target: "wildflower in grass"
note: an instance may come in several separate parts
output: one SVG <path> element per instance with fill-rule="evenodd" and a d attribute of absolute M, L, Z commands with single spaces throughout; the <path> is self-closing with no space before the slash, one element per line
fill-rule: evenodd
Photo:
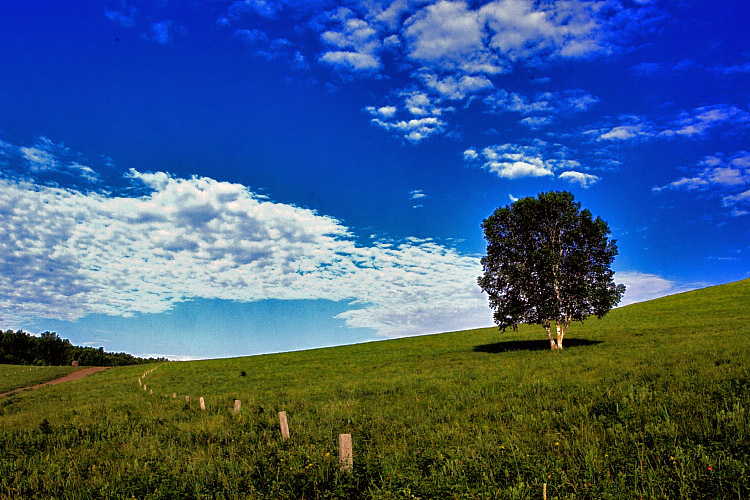
<path fill-rule="evenodd" d="M 709 472 L 712 471 L 712 467 L 709 465 L 707 468 L 707 469 Z"/>

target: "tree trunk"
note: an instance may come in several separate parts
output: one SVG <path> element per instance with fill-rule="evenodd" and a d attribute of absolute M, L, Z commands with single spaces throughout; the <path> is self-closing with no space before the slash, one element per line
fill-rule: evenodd
<path fill-rule="evenodd" d="M 544 328 L 547 333 L 550 344 L 550 349 L 553 350 L 560 349 L 562 344 L 558 344 L 556 340 L 552 335 L 551 328 L 549 323 L 547 323 L 543 325 Z"/>
<path fill-rule="evenodd" d="M 547 323 L 543 325 L 544 328 L 547 333 L 550 344 L 550 349 L 554 351 L 557 347 L 555 340 L 552 335 L 550 325 L 551 324 Z"/>

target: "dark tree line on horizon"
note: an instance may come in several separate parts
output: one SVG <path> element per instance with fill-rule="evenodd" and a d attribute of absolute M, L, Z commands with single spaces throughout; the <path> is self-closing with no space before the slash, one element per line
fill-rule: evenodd
<path fill-rule="evenodd" d="M 0 364 L 33 365 L 52 365 L 56 366 L 69 365 L 74 361 L 78 361 L 79 366 L 121 366 L 168 361 L 164 358 L 140 358 L 124 352 L 115 353 L 105 352 L 103 348 L 84 347 L 72 345 L 69 340 L 60 338 L 56 333 L 47 331 L 37 337 L 21 330 L 16 331 L 10 330 L 4 331 L 0 329 Z"/>

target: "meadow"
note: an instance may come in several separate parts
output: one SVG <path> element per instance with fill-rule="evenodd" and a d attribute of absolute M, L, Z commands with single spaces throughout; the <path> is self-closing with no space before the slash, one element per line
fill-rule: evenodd
<path fill-rule="evenodd" d="M 570 326 L 564 350 L 551 352 L 542 327 L 524 327 L 503 333 L 490 328 L 299 352 L 227 359 L 112 368 L 79 381 L 0 397 L 0 498 L 204 498 L 541 499 L 544 483 L 549 498 L 672 498 L 750 498 L 750 426 L 750 279 L 615 309 L 602 319 Z M 337 435 L 350 432 L 354 448 L 354 470 L 350 473 L 339 470 Z M 291 439 L 281 440 L 277 412 L 287 411 Z M 137 378 L 156 366 L 143 380 L 149 390 L 142 391 Z M 234 399 L 242 400 L 240 413 L 231 412 Z M 205 398 L 205 412 L 197 404 L 200 396 Z"/>
<path fill-rule="evenodd" d="M 49 381 L 64 376 L 78 369 L 71 366 L 44 366 L 12 365 L 0 364 L 0 393 L 4 393 L 19 388 L 31 386 Z"/>

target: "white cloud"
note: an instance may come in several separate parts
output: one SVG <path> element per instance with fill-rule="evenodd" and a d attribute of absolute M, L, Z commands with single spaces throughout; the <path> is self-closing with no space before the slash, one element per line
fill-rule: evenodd
<path fill-rule="evenodd" d="M 352 308 L 339 316 L 350 326 L 373 328 L 381 335 L 395 336 L 491 325 L 491 313 L 475 281 L 482 269 L 478 259 L 429 241 L 407 241 L 398 245 L 374 241 L 371 246 L 357 246 L 348 229 L 337 220 L 306 209 L 270 201 L 240 185 L 205 178 L 177 179 L 166 174 L 131 171 L 131 179 L 148 187 L 152 192 L 139 198 L 115 197 L 0 178 L 0 323 L 19 326 L 32 318 L 53 318 L 72 320 L 94 313 L 123 316 L 167 311 L 180 301 L 203 298 L 250 302 L 268 299 L 320 299 L 349 302 Z"/>
<path fill-rule="evenodd" d="M 385 106 L 377 108 L 371 106 L 364 108 L 367 112 L 374 116 L 380 117 L 386 120 L 392 118 L 396 115 L 397 109 L 395 106 Z"/>
<path fill-rule="evenodd" d="M 414 190 L 410 191 L 410 199 L 414 200 L 418 199 L 425 198 L 428 196 L 422 192 L 424 191 L 422 190 Z"/>
<path fill-rule="evenodd" d="M 320 57 L 320 61 L 336 67 L 357 71 L 370 71 L 378 69 L 382 66 L 378 53 L 382 47 L 377 31 L 365 21 L 357 18 L 353 18 L 350 9 L 340 8 L 331 16 L 331 20 L 335 22 L 335 28 L 321 33 L 321 41 L 335 49 L 324 52 Z"/>
<path fill-rule="evenodd" d="M 500 89 L 484 98 L 484 102 L 491 112 L 497 113 L 514 112 L 526 116 L 519 122 L 531 128 L 536 129 L 551 124 L 555 115 L 576 113 L 586 111 L 599 102 L 598 98 L 580 89 L 557 92 L 541 92 L 525 95 Z"/>
<path fill-rule="evenodd" d="M 473 148 L 466 150 L 463 155 L 466 161 L 475 162 L 481 161 L 483 169 L 487 170 L 501 178 L 514 179 L 528 177 L 554 177 L 554 171 L 565 168 L 575 168 L 580 167 L 579 161 L 567 159 L 569 153 L 567 149 L 559 145 L 551 145 L 543 141 L 535 141 L 533 145 L 527 146 L 516 144 L 508 144 L 488 146 L 481 151 L 481 155 Z M 566 179 L 571 176 L 561 176 Z"/>
<path fill-rule="evenodd" d="M 417 143 L 426 138 L 432 135 L 442 133 L 445 127 L 445 122 L 435 117 L 427 117 L 418 119 L 403 120 L 388 122 L 376 118 L 372 119 L 372 123 L 386 130 L 398 132 L 402 136 L 409 141 L 413 143 Z"/>
<path fill-rule="evenodd" d="M 671 128 L 667 128 L 661 132 L 662 135 L 669 136 L 685 136 L 689 137 L 705 134 L 708 130 L 721 125 L 742 125 L 750 122 L 750 113 L 737 107 L 725 104 L 719 104 L 717 105 L 707 106 L 696 108 L 690 112 L 683 112 L 679 118 L 674 122 Z"/>
<path fill-rule="evenodd" d="M 550 3 L 540 3 L 529 0 L 501 0 L 487 4 L 480 9 L 481 15 L 493 34 L 489 45 L 511 61 L 529 59 L 541 54 L 546 54 L 558 57 L 582 57 L 599 53 L 607 53 L 611 48 L 603 41 L 604 29 L 602 24 L 605 20 L 599 17 L 599 11 L 603 6 L 602 2 L 565 1 Z"/>
<path fill-rule="evenodd" d="M 636 271 L 621 271 L 615 273 L 614 278 L 615 282 L 624 284 L 626 287 L 626 292 L 619 306 L 623 306 L 635 303 L 684 292 L 707 286 L 705 283 L 681 284 L 657 275 L 653 274 Z"/>
<path fill-rule="evenodd" d="M 95 183 L 99 181 L 99 176 L 92 168 L 77 161 L 67 148 L 62 143 L 58 144 L 43 136 L 38 138 L 33 146 L 15 146 L 5 143 L 3 148 L 4 156 L 21 159 L 29 171 L 33 174 L 56 172 L 83 179 L 90 183 Z"/>
<path fill-rule="evenodd" d="M 458 78 L 449 75 L 441 79 L 433 73 L 425 72 L 420 72 L 417 77 L 421 79 L 426 88 L 438 94 L 442 99 L 457 100 L 461 100 L 469 95 L 493 88 L 492 82 L 484 76 L 474 76 L 464 75 Z"/>
<path fill-rule="evenodd" d="M 497 74 L 503 71 L 500 61 L 484 44 L 484 24 L 478 12 L 470 10 L 465 2 L 440 1 L 419 11 L 406 21 L 403 35 L 407 43 L 407 54 L 410 59 L 434 68 L 452 71 L 458 70 L 469 73 Z"/>
<path fill-rule="evenodd" d="M 597 176 L 590 174 L 574 171 L 568 171 L 561 173 L 558 177 L 572 183 L 576 183 L 584 188 L 588 188 L 596 182 L 601 179 Z"/>
<path fill-rule="evenodd" d="M 684 111 L 676 117 L 669 119 L 658 125 L 647 120 L 643 117 L 631 115 L 624 115 L 617 118 L 621 125 L 614 125 L 610 124 L 589 130 L 584 133 L 597 136 L 598 140 L 615 141 L 622 141 L 680 137 L 688 138 L 704 136 L 713 129 L 719 127 L 746 127 L 750 122 L 750 113 L 734 106 L 726 104 L 718 104 L 709 106 L 698 107 L 688 112 Z"/>
<path fill-rule="evenodd" d="M 732 215 L 744 215 L 744 210 L 738 208 L 737 205 L 747 203 L 750 191 L 741 191 L 750 185 L 750 152 L 741 151 L 734 154 L 727 160 L 720 154 L 705 157 L 699 164 L 697 169 L 691 177 L 683 177 L 662 186 L 656 186 L 652 188 L 652 192 L 659 193 L 665 190 L 677 190 L 682 189 L 693 190 L 712 191 L 722 194 L 722 206 L 733 208 Z"/>

